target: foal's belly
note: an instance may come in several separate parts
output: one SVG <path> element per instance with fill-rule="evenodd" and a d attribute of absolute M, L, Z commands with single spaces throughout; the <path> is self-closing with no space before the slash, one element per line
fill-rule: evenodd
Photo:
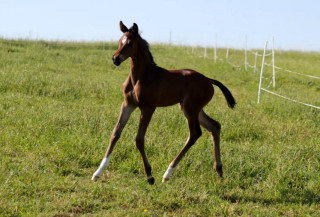
<path fill-rule="evenodd" d="M 139 106 L 143 106 L 144 105 L 152 107 L 162 107 L 171 106 L 181 102 L 183 99 L 184 94 L 181 93 L 168 90 L 161 91 L 155 90 L 148 90 L 150 91 L 140 92 L 135 94 L 135 100 Z"/>

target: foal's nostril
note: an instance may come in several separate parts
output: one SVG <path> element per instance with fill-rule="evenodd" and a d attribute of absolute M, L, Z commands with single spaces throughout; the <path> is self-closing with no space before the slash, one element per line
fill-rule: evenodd
<path fill-rule="evenodd" d="M 112 60 L 114 64 L 116 62 L 118 58 L 114 56 L 112 56 Z"/>
<path fill-rule="evenodd" d="M 113 56 L 112 58 L 113 62 L 116 66 L 119 66 L 121 62 L 120 59 L 120 58 L 118 55 L 117 57 Z"/>

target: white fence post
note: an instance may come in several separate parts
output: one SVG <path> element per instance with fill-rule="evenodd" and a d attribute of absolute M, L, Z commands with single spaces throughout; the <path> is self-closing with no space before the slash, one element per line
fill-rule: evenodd
<path fill-rule="evenodd" d="M 227 46 L 226 55 L 226 61 L 228 61 L 229 52 L 229 48 Z"/>
<path fill-rule="evenodd" d="M 245 37 L 245 70 L 247 70 L 247 62 L 248 64 L 247 59 L 247 34 Z"/>
<path fill-rule="evenodd" d="M 274 43 L 274 38 L 273 36 L 272 43 L 272 58 L 273 72 L 273 87 L 275 88 L 276 83 L 275 76 L 275 58 Z"/>
<path fill-rule="evenodd" d="M 214 61 L 216 64 L 217 56 L 217 47 L 215 47 L 214 52 Z"/>
<path fill-rule="evenodd" d="M 217 56 L 217 35 L 216 33 L 215 39 L 215 43 L 214 56 L 214 61 L 216 64 Z"/>
<path fill-rule="evenodd" d="M 257 60 L 258 53 L 256 52 L 255 51 L 255 56 L 254 69 L 254 76 L 256 72 Z"/>
<path fill-rule="evenodd" d="M 261 68 L 260 79 L 259 83 L 258 98 L 258 104 L 260 103 L 261 89 L 262 83 L 263 73 L 264 71 L 265 57 L 267 46 L 267 40 L 265 43 L 263 55 Z"/>

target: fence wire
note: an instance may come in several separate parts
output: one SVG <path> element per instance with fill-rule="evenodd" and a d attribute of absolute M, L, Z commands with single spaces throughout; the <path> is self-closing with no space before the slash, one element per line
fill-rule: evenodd
<path fill-rule="evenodd" d="M 227 47 L 226 55 L 225 59 L 218 57 L 218 56 L 215 49 L 215 52 L 214 57 L 208 57 L 207 49 L 203 47 L 204 51 L 203 55 L 197 55 L 198 57 L 212 60 L 225 62 L 236 68 L 240 68 L 244 66 L 248 66 L 249 68 L 253 68 L 255 73 L 255 71 L 257 67 L 257 58 L 255 58 L 255 62 L 252 66 L 246 59 L 244 64 L 237 65 L 231 62 L 231 58 L 229 56 L 229 50 Z M 273 78 L 268 78 L 263 76 L 261 77 L 265 80 L 271 80 L 266 88 L 262 88 L 262 86 L 260 89 L 266 92 L 275 96 L 277 96 L 284 99 L 307 106 L 318 109 L 320 109 L 320 107 L 310 104 L 302 102 L 299 101 L 279 94 L 269 90 L 269 88 L 273 83 Z M 271 67 L 275 67 L 273 68 L 276 69 L 295 74 L 307 77 L 316 79 L 320 79 L 320 77 L 312 75 L 302 73 L 286 69 L 267 63 L 266 64 L 265 62 L 261 64 Z M 265 57 L 273 55 L 273 52 L 268 53 L 264 55 L 252 50 L 247 50 L 247 52 L 253 55 L 255 55 L 255 57 Z M 195 53 L 194 49 L 192 49 L 192 53 Z"/>

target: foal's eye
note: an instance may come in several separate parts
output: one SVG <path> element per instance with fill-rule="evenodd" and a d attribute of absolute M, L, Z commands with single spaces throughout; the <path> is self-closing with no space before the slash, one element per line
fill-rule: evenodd
<path fill-rule="evenodd" d="M 133 45 L 133 42 L 132 41 L 128 41 L 128 45 L 131 46 Z"/>

